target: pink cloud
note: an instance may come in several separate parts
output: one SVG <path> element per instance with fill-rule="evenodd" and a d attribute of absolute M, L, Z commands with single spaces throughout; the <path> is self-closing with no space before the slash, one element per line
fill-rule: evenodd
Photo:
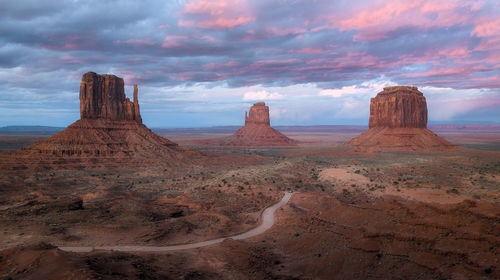
<path fill-rule="evenodd" d="M 500 66 L 494 66 L 490 67 L 478 65 L 461 65 L 459 66 L 443 68 L 431 69 L 429 71 L 416 73 L 407 73 L 400 76 L 409 77 L 426 77 L 447 76 L 467 76 L 473 73 L 479 72 L 492 71 L 490 70 L 500 69 Z"/>
<path fill-rule="evenodd" d="M 250 68 L 258 68 L 264 65 L 283 65 L 296 63 L 300 63 L 302 61 L 298 59 L 294 59 L 290 58 L 292 59 L 273 59 L 256 61 L 250 65 Z"/>
<path fill-rule="evenodd" d="M 484 19 L 478 22 L 472 32 L 472 34 L 477 36 L 479 37 L 496 36 L 500 35 L 500 18 L 496 17 L 497 18 L 492 18 Z"/>
<path fill-rule="evenodd" d="M 127 84 L 136 84 L 140 83 L 140 81 L 145 79 L 148 78 L 140 75 L 135 75 L 131 74 L 129 75 L 125 75 L 124 74 L 123 79 L 126 85 Z"/>
<path fill-rule="evenodd" d="M 406 27 L 410 26 L 418 29 L 425 30 L 438 27 L 447 27 L 459 24 L 472 24 L 472 12 L 477 10 L 482 7 L 484 1 L 448 0 L 435 1 L 431 0 L 414 0 L 382 1 L 371 1 L 367 4 L 355 6 L 346 11 L 342 11 L 344 14 L 331 14 L 319 20 L 326 23 L 312 28 L 311 31 L 317 31 L 328 28 L 338 28 L 343 31 L 350 30 L 357 30 L 358 32 L 354 38 L 358 40 L 371 40 L 387 38 L 390 32 L 401 27 Z"/>
<path fill-rule="evenodd" d="M 255 17 L 251 14 L 249 6 L 246 0 L 217 0 L 213 1 L 203 0 L 190 0 L 185 6 L 180 16 L 187 17 L 179 19 L 179 26 L 192 27 L 197 27 L 211 29 L 228 29 L 247 24 L 255 20 Z"/>
<path fill-rule="evenodd" d="M 178 41 L 187 40 L 188 38 L 188 36 L 184 35 L 170 35 L 165 37 L 164 42 L 162 45 L 163 48 L 173 48 L 182 46 L 182 44 Z"/>
<path fill-rule="evenodd" d="M 65 44 L 61 46 L 59 45 L 44 45 L 40 46 L 44 49 L 57 50 L 75 50 L 79 49 L 79 46 L 76 44 Z"/>
<path fill-rule="evenodd" d="M 307 29 L 303 28 L 294 27 L 288 28 L 284 28 L 271 27 L 267 28 L 267 30 L 269 33 L 275 36 L 282 36 L 291 35 L 295 35 L 307 32 Z"/>
<path fill-rule="evenodd" d="M 321 54 L 326 52 L 325 50 L 317 48 L 302 48 L 304 49 L 299 49 L 287 51 L 290 53 L 298 53 L 315 54 Z"/>
<path fill-rule="evenodd" d="M 122 75 L 130 75 L 134 73 L 132 70 L 118 70 L 114 72 L 117 74 Z"/>
<path fill-rule="evenodd" d="M 205 68 L 210 69 L 226 68 L 230 67 L 234 67 L 238 65 L 239 64 L 235 61 L 228 61 L 230 62 L 222 63 L 208 63 L 204 65 Z"/>
<path fill-rule="evenodd" d="M 458 58 L 465 58 L 470 56 L 470 51 L 466 48 L 462 47 L 458 47 L 451 50 L 442 50 L 438 51 L 438 55 L 439 57 Z"/>

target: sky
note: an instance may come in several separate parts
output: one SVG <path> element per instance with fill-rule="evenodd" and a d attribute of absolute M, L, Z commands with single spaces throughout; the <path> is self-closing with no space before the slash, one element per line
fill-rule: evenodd
<path fill-rule="evenodd" d="M 114 74 L 125 79 L 127 96 L 131 96 L 133 83 L 138 84 L 142 118 L 149 127 L 194 127 L 244 124 L 244 111 L 256 102 L 263 101 L 270 105 L 271 125 L 367 125 L 370 99 L 386 86 L 399 85 L 417 86 L 427 98 L 430 123 L 500 123 L 500 1 L 494 0 L 340 0 L 336 1 L 306 0 L 121 0 L 117 1 L 87 0 L 25 0 L 21 1 L 0 1 L 0 125 L 38 125 L 67 126 L 79 118 L 79 85 L 83 74 L 89 71 Z"/>

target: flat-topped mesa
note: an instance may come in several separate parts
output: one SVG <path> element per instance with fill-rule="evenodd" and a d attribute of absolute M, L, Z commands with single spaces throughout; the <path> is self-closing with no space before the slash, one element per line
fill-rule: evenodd
<path fill-rule="evenodd" d="M 93 72 L 89 72 L 83 75 L 80 87 L 80 115 L 81 119 L 96 119 L 119 120 L 131 120 L 142 124 L 142 119 L 140 113 L 137 92 L 137 85 L 134 85 L 134 102 L 131 102 L 125 95 L 123 79 L 116 76 L 107 74 L 100 75 Z"/>
<path fill-rule="evenodd" d="M 376 97 L 371 99 L 370 108 L 369 128 L 381 127 L 396 128 L 427 128 L 427 110 L 426 99 L 417 87 L 401 86 L 395 86 L 393 87 L 386 87 L 382 92 L 378 93 Z"/>
<path fill-rule="evenodd" d="M 257 103 L 256 103 L 251 107 L 247 117 L 247 112 L 245 112 L 245 125 L 257 124 L 258 125 L 265 125 L 270 126 L 269 109 L 268 105 L 267 107 L 264 102 L 259 102 Z"/>
<path fill-rule="evenodd" d="M 346 145 L 354 150 L 352 151 L 370 153 L 390 151 L 421 152 L 433 152 L 450 151 L 456 149 L 456 146 L 443 139 L 427 128 L 427 107 L 426 100 L 422 93 L 416 87 L 400 86 L 387 87 L 374 98 L 371 99 L 370 110 L 369 129 L 358 136 L 350 140 Z"/>

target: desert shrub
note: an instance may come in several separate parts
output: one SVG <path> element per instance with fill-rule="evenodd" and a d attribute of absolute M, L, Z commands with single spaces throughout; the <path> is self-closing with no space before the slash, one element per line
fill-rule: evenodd
<path fill-rule="evenodd" d="M 359 170 L 357 170 L 353 173 L 360 174 L 361 171 Z"/>
<path fill-rule="evenodd" d="M 459 191 L 457 189 L 453 188 L 454 189 L 447 190 L 446 193 L 459 194 Z"/>

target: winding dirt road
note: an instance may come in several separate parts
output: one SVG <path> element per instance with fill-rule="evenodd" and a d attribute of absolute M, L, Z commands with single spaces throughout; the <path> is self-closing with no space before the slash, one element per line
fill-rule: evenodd
<path fill-rule="evenodd" d="M 220 243 L 226 239 L 231 238 L 237 240 L 246 239 L 263 233 L 272 227 L 274 224 L 275 211 L 289 201 L 293 194 L 286 192 L 281 201 L 265 209 L 261 216 L 262 223 L 255 228 L 246 232 L 237 235 L 194 243 L 168 246 L 112 246 L 90 247 L 60 247 L 58 248 L 64 251 L 75 252 L 90 252 L 94 250 L 120 251 L 127 252 L 163 252 L 198 248 Z"/>

